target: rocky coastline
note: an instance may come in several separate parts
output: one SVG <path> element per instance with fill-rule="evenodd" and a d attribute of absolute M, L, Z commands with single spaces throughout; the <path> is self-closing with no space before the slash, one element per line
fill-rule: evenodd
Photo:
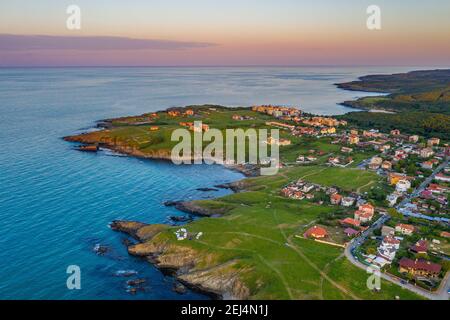
<path fill-rule="evenodd" d="M 168 225 L 160 224 L 147 224 L 131 221 L 125 221 L 115 220 L 110 225 L 112 230 L 124 233 L 134 238 L 138 243 L 129 243 L 127 250 L 130 255 L 140 257 L 145 259 L 163 272 L 174 276 L 178 281 L 191 289 L 207 295 L 215 299 L 248 299 L 250 295 L 250 291 L 240 279 L 240 276 L 243 271 L 236 267 L 236 261 L 230 261 L 223 263 L 213 263 L 211 254 L 200 253 L 193 249 L 167 240 L 166 238 L 158 236 L 170 227 Z M 209 261 L 206 268 L 204 267 L 205 261 Z"/>

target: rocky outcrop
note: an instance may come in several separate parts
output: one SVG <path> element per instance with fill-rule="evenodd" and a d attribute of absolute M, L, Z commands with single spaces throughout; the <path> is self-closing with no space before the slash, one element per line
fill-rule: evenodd
<path fill-rule="evenodd" d="M 112 229 L 126 233 L 140 239 L 141 243 L 129 245 L 128 250 L 129 254 L 136 256 L 145 257 L 150 262 L 163 271 L 172 273 L 177 279 L 185 285 L 193 289 L 212 296 L 216 298 L 231 299 L 248 299 L 250 295 L 250 291 L 246 285 L 241 281 L 242 274 L 250 270 L 243 270 L 238 267 L 238 261 L 234 260 L 224 263 L 218 262 L 213 253 L 209 252 L 200 251 L 167 238 L 167 232 L 160 236 L 158 235 L 170 226 L 163 225 L 150 225 L 129 221 L 114 221 L 111 225 Z"/>
<path fill-rule="evenodd" d="M 221 210 L 213 210 L 202 206 L 195 203 L 197 202 L 193 201 L 190 201 L 188 202 L 178 202 L 175 204 L 175 208 L 183 212 L 199 216 L 211 216 L 215 215 L 222 214 L 222 212 L 218 212 Z"/>

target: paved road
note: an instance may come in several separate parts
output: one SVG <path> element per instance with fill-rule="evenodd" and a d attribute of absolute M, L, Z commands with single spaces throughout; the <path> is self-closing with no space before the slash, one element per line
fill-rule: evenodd
<path fill-rule="evenodd" d="M 448 160 L 449 162 L 448 156 L 445 161 L 436 168 L 431 175 L 424 180 L 412 193 L 398 204 L 396 208 L 398 209 L 401 208 L 411 201 L 412 198 L 419 196 L 421 192 L 425 190 L 428 185 L 429 185 L 436 175 L 438 173 L 444 168 L 448 165 Z"/>

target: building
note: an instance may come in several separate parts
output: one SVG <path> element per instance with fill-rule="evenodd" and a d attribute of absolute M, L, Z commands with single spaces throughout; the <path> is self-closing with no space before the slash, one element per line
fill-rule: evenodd
<path fill-rule="evenodd" d="M 414 231 L 415 229 L 413 225 L 407 224 L 397 224 L 395 228 L 395 231 L 400 233 L 404 235 L 411 235 Z"/>
<path fill-rule="evenodd" d="M 422 259 L 418 259 L 414 260 L 404 257 L 399 261 L 399 272 L 404 273 L 408 273 L 414 276 L 437 277 L 440 273 L 441 269 L 441 265 L 433 263 L 429 261 Z"/>
<path fill-rule="evenodd" d="M 399 181 L 406 178 L 406 175 L 404 174 L 392 172 L 388 174 L 388 179 L 390 184 L 392 185 L 396 185 L 398 182 Z"/>
<path fill-rule="evenodd" d="M 373 214 L 359 210 L 356 210 L 354 213 L 354 219 L 361 222 L 362 223 L 366 223 L 372 220 L 373 216 Z"/>
<path fill-rule="evenodd" d="M 348 137 L 350 138 L 348 139 L 350 144 L 355 144 L 359 143 L 359 136 L 356 134 L 352 134 Z"/>
<path fill-rule="evenodd" d="M 352 228 L 348 227 L 344 230 L 344 232 L 347 236 L 348 237 L 352 237 L 356 236 L 361 232 L 359 231 L 358 231 Z"/>
<path fill-rule="evenodd" d="M 421 167 L 424 169 L 432 170 L 433 168 L 434 163 L 431 161 L 425 161 L 421 163 Z"/>
<path fill-rule="evenodd" d="M 375 157 L 377 156 L 373 157 L 372 158 L 369 164 L 369 168 L 373 170 L 379 169 L 381 165 L 383 161 L 384 160 L 380 157 Z"/>
<path fill-rule="evenodd" d="M 340 220 L 340 222 L 343 226 L 344 225 L 359 227 L 360 225 L 360 221 L 350 218 L 346 217 L 348 218 L 346 218 L 342 220 Z"/>
<path fill-rule="evenodd" d="M 440 236 L 442 237 L 449 238 L 450 238 L 450 232 L 442 231 L 444 232 L 441 232 Z"/>
<path fill-rule="evenodd" d="M 446 175 L 442 173 L 440 173 L 436 175 L 435 178 L 437 180 L 446 182 L 450 182 L 450 176 Z"/>
<path fill-rule="evenodd" d="M 417 143 L 419 139 L 419 136 L 417 135 L 411 135 L 410 137 L 409 135 L 408 141 L 413 143 Z"/>
<path fill-rule="evenodd" d="M 396 129 L 392 130 L 390 132 L 391 135 L 400 135 L 400 130 Z"/>
<path fill-rule="evenodd" d="M 427 140 L 427 146 L 430 147 L 437 145 L 441 144 L 440 143 L 440 139 L 438 138 L 431 138 Z"/>
<path fill-rule="evenodd" d="M 385 236 L 381 244 L 378 248 L 377 251 L 379 256 L 386 260 L 390 263 L 395 257 L 396 253 L 399 248 L 400 244 L 400 241 L 396 239 L 391 236 Z"/>
<path fill-rule="evenodd" d="M 306 238 L 310 238 L 319 239 L 324 238 L 328 235 L 326 229 L 317 226 L 313 226 L 304 233 L 304 237 Z"/>
<path fill-rule="evenodd" d="M 383 237 L 389 236 L 393 236 L 395 233 L 395 229 L 391 227 L 384 225 L 383 225 L 381 229 L 381 233 Z"/>
<path fill-rule="evenodd" d="M 341 201 L 341 205 L 345 207 L 349 207 L 353 205 L 355 201 L 355 198 L 351 197 L 343 197 Z"/>
<path fill-rule="evenodd" d="M 381 167 L 382 169 L 387 170 L 391 170 L 392 168 L 392 163 L 389 161 L 383 161 Z"/>
<path fill-rule="evenodd" d="M 392 193 L 390 194 L 386 197 L 386 201 L 387 200 L 390 207 L 396 206 L 394 205 L 396 204 L 398 199 L 398 195 L 396 193 Z"/>
<path fill-rule="evenodd" d="M 185 115 L 189 116 L 193 116 L 194 115 L 194 111 L 191 109 L 189 109 L 185 111 Z"/>
<path fill-rule="evenodd" d="M 399 180 L 396 185 L 396 191 L 400 193 L 404 193 L 408 191 L 411 187 L 411 183 L 407 180 L 406 179 L 402 180 Z"/>
<path fill-rule="evenodd" d="M 359 210 L 363 212 L 368 213 L 372 215 L 374 215 L 375 211 L 374 205 L 373 207 L 370 203 L 365 203 L 367 204 L 363 204 L 358 207 L 358 211 Z"/>
<path fill-rule="evenodd" d="M 420 150 L 420 157 L 424 158 L 428 158 L 434 155 L 434 154 L 433 150 L 429 147 L 425 148 L 424 148 Z"/>
<path fill-rule="evenodd" d="M 341 152 L 345 153 L 349 153 L 353 152 L 353 149 L 348 147 L 345 147 L 345 146 L 341 148 Z"/>
<path fill-rule="evenodd" d="M 151 126 L 150 129 L 150 131 L 155 131 L 159 130 L 159 127 L 157 126 Z"/>
<path fill-rule="evenodd" d="M 428 243 L 426 240 L 422 239 L 418 241 L 415 244 L 410 247 L 410 251 L 415 253 L 418 254 L 426 254 L 428 250 Z"/>
<path fill-rule="evenodd" d="M 330 196 L 330 200 L 331 204 L 335 205 L 339 205 L 341 203 L 342 197 L 342 196 L 336 193 Z"/>
<path fill-rule="evenodd" d="M 281 146 L 286 146 L 291 144 L 291 141 L 287 139 L 282 138 L 278 139 L 272 138 L 274 137 L 269 137 L 267 141 L 267 143 L 271 145 L 273 144 Z"/>

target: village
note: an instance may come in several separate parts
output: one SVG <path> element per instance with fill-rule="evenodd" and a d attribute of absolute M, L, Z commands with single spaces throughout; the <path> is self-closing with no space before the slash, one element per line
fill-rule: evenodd
<path fill-rule="evenodd" d="M 337 206 L 336 212 L 318 221 L 298 236 L 333 245 L 346 247 L 363 233 L 371 231 L 359 247 L 352 247 L 352 253 L 357 260 L 365 265 L 377 268 L 405 283 L 411 283 L 430 291 L 436 290 L 444 279 L 450 263 L 449 227 L 450 169 L 448 162 L 450 147 L 434 137 L 426 139 L 417 135 L 404 135 L 397 128 L 385 133 L 374 129 L 368 130 L 348 129 L 346 122 L 327 117 L 304 117 L 301 112 L 295 112 L 289 108 L 272 106 L 257 106 L 253 110 L 271 115 L 278 120 L 266 123 L 288 131 L 292 137 L 305 136 L 313 136 L 317 138 L 331 137 L 331 143 L 339 146 L 339 153 L 330 155 L 324 165 L 346 167 L 353 164 L 359 169 L 373 171 L 385 181 L 382 187 L 370 191 L 365 194 L 352 193 L 344 194 L 336 187 L 326 187 L 300 179 L 283 187 L 280 192 L 283 197 L 296 200 L 312 201 L 320 205 Z M 296 164 L 309 165 L 317 163 L 318 158 L 326 153 L 320 150 L 311 150 L 306 154 L 297 155 Z M 374 155 L 355 164 L 351 154 L 364 152 Z M 372 231 L 370 226 L 382 221 Z"/>
<path fill-rule="evenodd" d="M 279 195 L 288 201 L 299 201 L 332 208 L 332 213 L 322 214 L 310 225 L 295 236 L 344 248 L 353 262 L 381 270 L 395 282 L 413 284 L 431 292 L 437 290 L 448 276 L 450 251 L 449 228 L 450 168 L 448 164 L 450 149 L 447 142 L 434 137 L 427 138 L 416 135 L 406 135 L 395 128 L 386 133 L 375 129 L 363 130 L 351 126 L 345 121 L 330 117 L 309 115 L 294 107 L 263 105 L 230 112 L 215 106 L 196 108 L 173 108 L 165 112 L 152 113 L 137 117 L 130 117 L 114 120 L 121 125 L 147 127 L 149 134 L 156 134 L 168 123 L 173 129 L 178 127 L 205 132 L 215 123 L 207 122 L 212 115 L 222 115 L 221 122 L 227 127 L 254 127 L 256 122 L 263 127 L 280 129 L 280 138 L 268 137 L 266 143 L 280 145 L 281 167 L 310 166 L 372 172 L 380 181 L 362 190 L 350 188 L 344 190 L 336 186 L 313 183 L 306 178 L 297 179 L 280 188 Z M 194 120 L 204 120 L 201 127 L 194 126 Z"/>

